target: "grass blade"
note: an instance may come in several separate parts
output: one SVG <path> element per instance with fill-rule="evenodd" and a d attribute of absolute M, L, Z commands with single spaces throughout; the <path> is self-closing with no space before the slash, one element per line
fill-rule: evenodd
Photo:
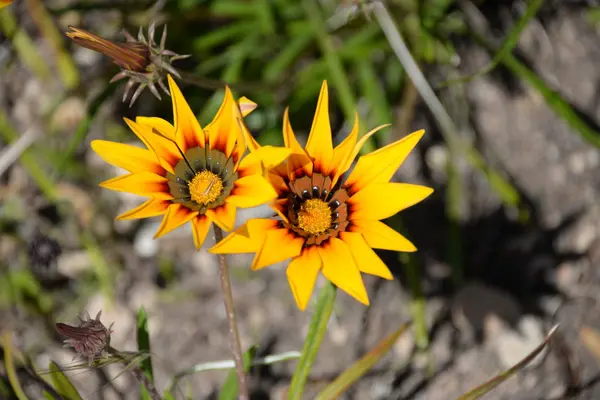
<path fill-rule="evenodd" d="M 11 43 L 20 59 L 33 73 L 36 77 L 42 81 L 52 78 L 52 72 L 45 59 L 39 52 L 32 39 L 25 30 L 19 27 L 17 19 L 10 9 L 3 9 L 0 15 L 0 30 L 6 37 L 10 39 Z"/>
<path fill-rule="evenodd" d="M 23 391 L 23 390 L 18 379 L 14 363 L 13 355 L 12 336 L 11 338 L 12 333 L 10 331 L 6 331 L 3 336 L 2 341 L 2 345 L 4 352 L 4 363 L 9 382 L 18 400 L 29 400 Z"/>
<path fill-rule="evenodd" d="M 64 46 L 64 36 L 57 28 L 52 17 L 41 0 L 27 0 L 26 2 L 32 18 L 43 36 L 51 46 L 56 58 L 56 67 L 65 87 L 70 90 L 75 88 L 79 85 L 80 79 L 79 72 L 69 52 L 67 52 Z"/>
<path fill-rule="evenodd" d="M 289 390 L 288 399 L 293 400 L 300 400 L 302 397 L 303 389 L 319 349 L 322 340 L 325 334 L 330 316 L 332 312 L 336 294 L 336 288 L 331 282 L 327 281 L 321 291 L 315 307 L 305 342 L 302 351 L 302 355 L 295 370 Z"/>
<path fill-rule="evenodd" d="M 473 74 L 446 81 L 439 85 L 439 89 L 452 84 L 463 83 L 475 78 L 485 75 L 492 71 L 507 55 L 511 53 L 518 43 L 521 34 L 528 24 L 534 18 L 544 1 L 545 0 L 532 0 L 529 3 L 525 12 L 510 31 L 500 48 L 489 63 L 477 72 Z"/>
<path fill-rule="evenodd" d="M 286 45 L 265 67 L 263 73 L 264 80 L 268 82 L 274 82 L 280 79 L 283 74 L 300 54 L 310 45 L 314 37 L 310 31 L 308 31 L 303 34 L 294 36 L 291 39 Z"/>
<path fill-rule="evenodd" d="M 318 44 L 322 52 L 329 71 L 329 77 L 339 94 L 341 106 L 347 121 L 353 121 L 355 110 L 355 99 L 341 60 L 338 54 L 331 38 L 328 33 L 322 17 L 318 2 L 315 0 L 303 0 L 303 4 L 306 15 L 316 35 Z"/>
<path fill-rule="evenodd" d="M 167 387 L 166 392 L 172 392 L 174 387 L 178 384 L 179 380 L 186 376 L 197 373 L 208 371 L 223 370 L 235 368 L 235 362 L 232 360 L 225 360 L 223 361 L 207 362 L 199 364 L 179 372 L 174 376 L 171 382 Z M 251 363 L 252 366 L 265 365 L 269 365 L 281 362 L 298 359 L 300 358 L 301 353 L 297 351 L 289 351 L 286 352 L 253 359 Z"/>
<path fill-rule="evenodd" d="M 222 388 L 219 395 L 218 400 L 236 400 L 238 393 L 238 385 L 236 372 L 235 367 L 230 371 Z M 252 346 L 244 353 L 243 358 L 244 369 L 247 374 L 248 371 L 256 355 L 257 346 Z"/>
<path fill-rule="evenodd" d="M 585 140 L 597 147 L 600 147 L 600 133 L 593 127 L 588 124 L 558 92 L 550 88 L 542 78 L 511 54 L 509 53 L 502 58 L 502 64 L 506 67 L 516 76 L 538 91 L 544 98 L 548 106 L 576 132 Z M 463 7 L 468 18 L 468 23 L 472 35 L 477 42 L 491 51 L 496 51 L 495 46 L 486 38 L 488 29 L 481 27 L 487 22 L 475 7 L 471 7 L 466 4 Z"/>
<path fill-rule="evenodd" d="M 138 351 L 150 355 L 150 341 L 148 327 L 148 316 L 146 311 L 143 306 L 138 310 L 137 317 L 137 335 Z M 141 360 L 140 367 L 144 374 L 151 383 L 153 383 L 153 375 L 151 357 L 149 356 Z M 140 386 L 143 400 L 149 400 L 151 397 L 146 388 L 142 383 Z"/>
<path fill-rule="evenodd" d="M 458 400 L 475 400 L 488 393 L 509 378 L 522 369 L 539 355 L 550 342 L 554 333 L 555 333 L 559 325 L 555 325 L 549 332 L 543 342 L 524 358 L 512 367 L 479 386 L 460 396 Z"/>
<path fill-rule="evenodd" d="M 50 373 L 52 381 L 56 390 L 64 400 L 82 400 L 81 396 L 76 389 L 69 379 L 55 362 L 51 360 L 50 367 Z"/>
<path fill-rule="evenodd" d="M 57 200 L 56 183 L 45 171 L 38 162 L 38 158 L 31 147 L 20 155 L 20 162 L 35 182 L 47 200 L 53 202 Z M 19 135 L 15 130 L 10 123 L 7 115 L 0 108 L 0 138 L 8 144 L 10 144 L 18 140 Z"/>
<path fill-rule="evenodd" d="M 409 322 L 402 325 L 398 330 L 382 340 L 378 345 L 357 362 L 347 369 L 330 384 L 317 396 L 316 400 L 321 400 L 336 399 L 343 393 L 353 384 L 367 372 L 380 360 L 385 356 L 400 336 L 404 334 L 408 329 L 411 323 Z"/>
<path fill-rule="evenodd" d="M 85 141 L 91 125 L 95 118 L 97 113 L 104 102 L 106 100 L 113 94 L 117 85 L 112 84 L 108 85 L 95 97 L 91 101 L 85 116 L 79 123 L 70 141 L 66 150 L 62 156 L 62 162 L 57 166 L 59 176 L 63 175 L 66 169 L 70 164 L 72 162 L 73 156 L 78 147 Z"/>

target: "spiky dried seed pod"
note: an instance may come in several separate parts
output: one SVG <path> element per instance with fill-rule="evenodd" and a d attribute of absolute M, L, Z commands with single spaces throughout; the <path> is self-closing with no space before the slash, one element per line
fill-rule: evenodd
<path fill-rule="evenodd" d="M 73 326 L 62 323 L 56 323 L 56 331 L 69 338 L 64 341 L 64 347 L 73 347 L 79 356 L 87 358 L 89 366 L 91 365 L 94 359 L 100 356 L 107 355 L 107 351 L 110 346 L 110 336 L 113 332 L 112 327 L 114 323 L 107 328 L 101 323 L 100 318 L 102 312 L 101 309 L 93 320 L 87 311 L 85 319 L 78 317 L 80 321 L 80 326 Z"/>
<path fill-rule="evenodd" d="M 154 40 L 156 26 L 153 21 L 148 30 L 148 39 L 144 35 L 141 26 L 136 40 L 127 30 L 122 30 L 126 39 L 126 43 L 116 43 L 103 38 L 82 29 L 69 26 L 74 31 L 66 33 L 76 44 L 101 53 L 111 58 L 122 70 L 109 81 L 112 83 L 122 79 L 128 78 L 122 101 L 125 102 L 133 89 L 137 87 L 130 99 L 129 107 L 131 107 L 146 87 L 160 100 L 162 99 L 158 89 L 157 85 L 170 97 L 169 91 L 163 80 L 168 73 L 180 78 L 179 72 L 171 65 L 174 61 L 190 57 L 190 55 L 180 55 L 166 49 L 167 25 L 164 26 L 159 45 Z"/>

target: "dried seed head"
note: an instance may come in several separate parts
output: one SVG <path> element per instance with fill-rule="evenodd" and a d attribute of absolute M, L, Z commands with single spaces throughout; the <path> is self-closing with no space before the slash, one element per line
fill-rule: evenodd
<path fill-rule="evenodd" d="M 86 310 L 86 319 L 79 318 L 80 322 L 80 326 L 72 326 L 61 323 L 56 323 L 56 328 L 59 333 L 69 338 L 64 341 L 64 347 L 73 347 L 79 356 L 87 358 L 89 366 L 95 358 L 107 354 L 106 352 L 110 345 L 110 336 L 112 332 L 113 323 L 107 328 L 100 322 L 101 310 L 93 320 Z"/>
<path fill-rule="evenodd" d="M 148 30 L 148 36 L 146 40 L 141 27 L 136 39 L 124 29 L 123 33 L 126 39 L 126 43 L 116 43 L 100 37 L 84 30 L 78 28 L 70 27 L 73 31 L 65 34 L 79 45 L 101 53 L 111 58 L 122 70 L 109 81 L 112 83 L 122 79 L 129 78 L 122 100 L 124 102 L 130 97 L 129 104 L 130 108 L 147 86 L 152 94 L 161 101 L 161 97 L 157 85 L 168 95 L 170 94 L 163 80 L 168 73 L 180 78 L 179 72 L 171 65 L 175 60 L 187 58 L 191 55 L 179 55 L 165 48 L 168 27 L 164 26 L 159 45 L 154 41 L 155 23 L 152 23 Z M 133 95 L 129 96 L 133 89 Z"/>

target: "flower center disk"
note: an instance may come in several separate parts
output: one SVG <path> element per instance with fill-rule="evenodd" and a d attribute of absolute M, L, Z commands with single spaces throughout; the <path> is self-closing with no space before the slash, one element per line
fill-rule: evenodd
<path fill-rule="evenodd" d="M 221 194 L 223 190 L 223 182 L 219 176 L 212 172 L 205 169 L 204 171 L 197 173 L 188 184 L 191 199 L 201 205 L 206 205 L 216 200 Z"/>
<path fill-rule="evenodd" d="M 300 228 L 306 232 L 315 235 L 321 234 L 326 231 L 331 225 L 332 220 L 330 207 L 325 201 L 318 199 L 309 199 L 302 204 L 297 214 L 298 226 Z"/>

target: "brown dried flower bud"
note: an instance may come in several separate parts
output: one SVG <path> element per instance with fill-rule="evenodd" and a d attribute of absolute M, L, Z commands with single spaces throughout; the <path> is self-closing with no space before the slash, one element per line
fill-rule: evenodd
<path fill-rule="evenodd" d="M 76 44 L 101 53 L 111 58 L 122 70 L 110 80 L 111 83 L 125 78 L 129 78 L 122 101 L 125 102 L 134 86 L 139 85 L 131 97 L 129 106 L 131 107 L 146 87 L 161 101 L 161 97 L 156 84 L 170 97 L 169 91 L 162 79 L 169 73 L 180 78 L 179 72 L 171 65 L 175 60 L 186 58 L 191 55 L 180 55 L 165 49 L 167 33 L 167 26 L 165 24 L 159 45 L 154 41 L 155 23 L 152 23 L 148 30 L 148 40 L 144 36 L 141 26 L 137 39 L 123 29 L 123 33 L 126 39 L 126 43 L 116 43 L 79 28 L 69 27 L 74 31 L 66 33 Z"/>
<path fill-rule="evenodd" d="M 110 346 L 110 336 L 112 332 L 113 323 L 107 328 L 100 322 L 101 310 L 93 320 L 86 310 L 86 319 L 79 318 L 80 322 L 80 326 L 72 326 L 62 323 L 56 323 L 56 331 L 69 338 L 64 341 L 64 347 L 73 347 L 79 356 L 87 357 L 89 366 L 95 358 L 106 354 Z"/>

